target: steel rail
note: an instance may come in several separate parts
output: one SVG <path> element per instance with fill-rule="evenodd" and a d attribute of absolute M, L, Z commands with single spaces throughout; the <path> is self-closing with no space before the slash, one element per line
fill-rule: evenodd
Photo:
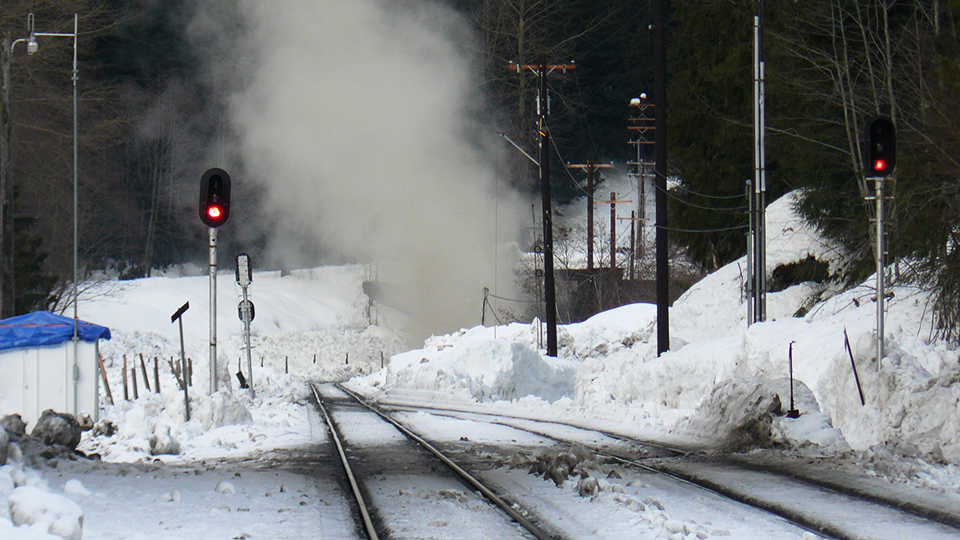
<path fill-rule="evenodd" d="M 661 475 L 677 482 L 715 494 L 723 498 L 754 508 L 781 518 L 804 530 L 814 533 L 822 537 L 838 540 L 863 540 L 843 533 L 830 524 L 817 523 L 798 514 L 787 511 L 775 505 L 742 494 L 718 484 L 693 477 L 688 477 L 677 472 L 663 470 L 642 463 L 638 460 L 626 458 L 588 447 L 593 452 L 599 456 L 611 459 L 625 465 L 635 467 L 650 473 Z M 593 431 L 620 440 L 672 451 L 684 457 L 686 452 L 655 444 L 651 444 L 624 436 L 560 422 L 547 421 L 545 422 L 587 431 Z M 492 420 L 491 423 L 508 427 L 550 439 L 565 444 L 571 444 L 571 441 L 535 429 L 522 427 L 509 423 Z M 351 391 L 337 385 L 345 392 L 362 404 L 388 420 L 402 430 L 407 431 L 399 423 L 366 402 Z M 529 420 L 520 417 L 453 409 L 448 412 L 492 417 L 499 416 L 520 420 Z M 445 410 L 434 407 L 424 407 L 424 409 L 440 412 Z M 405 405 L 404 408 L 417 409 L 411 405 Z"/>
<path fill-rule="evenodd" d="M 914 502 L 897 500 L 867 491 L 854 489 L 837 482 L 826 479 L 810 477 L 772 466 L 728 459 L 719 461 L 724 464 L 752 471 L 764 472 L 792 479 L 807 485 L 852 498 L 871 502 L 898 510 L 929 521 L 960 529 L 960 518 L 957 514 L 922 506 Z M 852 537 L 828 524 L 820 524 L 781 508 L 776 504 L 747 496 L 705 479 L 689 477 L 679 472 L 644 464 L 637 460 L 611 454 L 595 448 L 590 448 L 594 453 L 649 472 L 660 474 L 690 485 L 705 489 L 716 494 L 779 516 L 814 533 L 841 539 Z M 391 410 L 430 410 L 432 414 L 453 417 L 460 415 L 470 415 L 489 418 L 488 422 L 516 429 L 568 444 L 574 442 L 544 431 L 497 419 L 533 421 L 595 432 L 626 443 L 632 443 L 675 453 L 680 457 L 686 457 L 690 452 L 597 429 L 580 426 L 571 423 L 548 420 L 535 420 L 516 415 L 475 411 L 458 408 L 444 408 L 429 406 L 421 408 L 411 405 L 392 405 Z"/>
<path fill-rule="evenodd" d="M 507 514 L 539 540 L 557 540 L 550 536 L 518 511 L 514 506 L 504 500 L 488 488 L 477 479 L 451 460 L 427 441 L 379 409 L 369 404 L 351 391 L 337 384 L 338 388 L 349 395 L 359 403 L 391 424 L 408 437 L 429 451 L 455 472 L 468 483 Z"/>
<path fill-rule="evenodd" d="M 508 412 L 488 412 L 473 410 L 468 408 L 452 406 L 444 407 L 426 404 L 420 405 L 398 402 L 387 402 L 386 408 L 394 410 L 418 410 L 433 411 L 445 416 L 453 416 L 445 413 L 457 413 L 491 417 L 497 417 L 563 426 L 586 431 L 592 431 L 616 440 L 628 443 L 633 443 L 671 453 L 681 456 L 685 456 L 696 452 L 696 450 L 684 449 L 669 446 L 665 444 L 635 438 L 599 428 L 587 427 L 573 423 L 556 420 L 552 420 L 537 418 L 530 418 Z M 511 424 L 504 422 L 493 422 L 510 427 L 516 427 Z M 544 435 L 555 440 L 559 440 L 556 436 Z M 517 428 L 536 434 L 531 430 L 523 428 Z M 355 397 L 357 397 L 353 392 L 343 389 Z"/>
<path fill-rule="evenodd" d="M 380 540 L 376 531 L 365 501 L 347 459 L 341 439 L 335 425 L 323 404 L 323 402 L 315 385 L 311 384 L 311 388 L 327 424 L 341 460 L 346 475 L 358 504 L 364 527 L 370 540 Z"/>

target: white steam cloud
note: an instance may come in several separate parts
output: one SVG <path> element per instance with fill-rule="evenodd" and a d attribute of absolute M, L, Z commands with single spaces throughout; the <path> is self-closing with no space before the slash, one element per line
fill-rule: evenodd
<path fill-rule="evenodd" d="M 399 306 L 417 322 L 416 338 L 479 324 L 483 287 L 507 289 L 513 282 L 513 261 L 501 255 L 495 269 L 496 242 L 515 239 L 522 213 L 518 195 L 496 182 L 494 154 L 488 151 L 494 128 L 476 124 L 478 66 L 456 41 L 470 38 L 467 24 L 450 9 L 427 1 L 386 3 L 376 0 L 291 0 L 280 2 L 240 1 L 240 23 L 245 27 L 242 45 L 255 67 L 242 70 L 251 77 L 230 99 L 231 127 L 238 136 L 244 168 L 250 179 L 266 183 L 270 210 L 283 216 L 281 223 L 293 230 L 276 230 L 271 245 L 274 257 L 299 262 L 296 251 L 304 239 L 345 260 L 386 262 L 409 292 L 407 305 Z"/>

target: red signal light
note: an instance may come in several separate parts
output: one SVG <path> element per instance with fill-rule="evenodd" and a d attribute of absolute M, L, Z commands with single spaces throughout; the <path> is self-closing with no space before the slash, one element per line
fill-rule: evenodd
<path fill-rule="evenodd" d="M 874 169 L 879 172 L 885 170 L 886 168 L 886 163 L 884 160 L 880 159 L 881 160 L 876 160 L 874 164 Z"/>
<path fill-rule="evenodd" d="M 207 211 L 208 216 L 213 219 L 218 219 L 221 215 L 221 209 L 217 206 L 210 206 Z"/>

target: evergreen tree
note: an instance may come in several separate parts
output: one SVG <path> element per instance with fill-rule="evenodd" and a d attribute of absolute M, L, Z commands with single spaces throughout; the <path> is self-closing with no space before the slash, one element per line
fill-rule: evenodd
<path fill-rule="evenodd" d="M 14 249 L 14 315 L 19 315 L 41 310 L 49 310 L 56 303 L 57 295 L 55 290 L 58 280 L 58 276 L 47 272 L 43 266 L 49 254 L 41 250 L 42 238 L 32 235 L 30 230 L 36 222 L 35 218 L 20 217 L 15 220 L 14 227 L 16 234 Z"/>

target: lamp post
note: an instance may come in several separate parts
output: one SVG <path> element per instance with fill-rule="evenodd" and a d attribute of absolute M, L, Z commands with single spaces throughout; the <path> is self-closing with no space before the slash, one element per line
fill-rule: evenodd
<path fill-rule="evenodd" d="M 74 31 L 70 33 L 51 33 L 35 32 L 34 25 L 34 16 L 31 12 L 28 17 L 28 23 L 29 37 L 27 41 L 27 52 L 31 55 L 37 52 L 39 47 L 36 37 L 73 37 L 72 85 L 73 89 L 73 284 L 72 288 L 73 302 L 73 340 L 76 345 L 78 338 L 78 200 L 78 101 L 77 92 L 78 70 L 77 48 L 78 40 L 78 13 L 74 17 Z"/>

